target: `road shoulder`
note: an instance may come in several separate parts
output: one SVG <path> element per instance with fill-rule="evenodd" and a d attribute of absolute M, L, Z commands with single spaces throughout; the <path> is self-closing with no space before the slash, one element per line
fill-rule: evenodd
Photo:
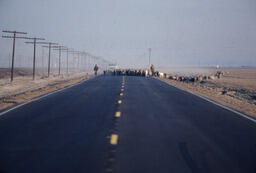
<path fill-rule="evenodd" d="M 16 108 L 33 101 L 62 90 L 71 87 L 89 79 L 90 79 L 94 76 L 91 75 L 84 75 L 76 77 L 65 80 L 53 81 L 46 84 L 29 89 L 25 89 L 16 93 L 11 93 L 1 97 L 0 100 L 0 116 L 4 114 L 6 112 Z"/>
<path fill-rule="evenodd" d="M 256 105 L 251 104 L 247 102 L 230 97 L 226 95 L 221 95 L 213 91 L 206 88 L 199 88 L 190 84 L 182 82 L 174 81 L 168 79 L 160 78 L 155 78 L 166 83 L 174 87 L 190 93 L 210 102 L 211 102 L 226 109 L 246 118 L 254 122 L 256 122 Z"/>

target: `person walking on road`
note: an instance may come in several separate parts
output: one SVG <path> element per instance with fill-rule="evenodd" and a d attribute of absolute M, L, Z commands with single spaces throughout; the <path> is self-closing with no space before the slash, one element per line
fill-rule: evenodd
<path fill-rule="evenodd" d="M 155 74 L 155 68 L 153 64 L 151 64 L 150 71 L 151 69 L 152 76 L 156 75 Z"/>
<path fill-rule="evenodd" d="M 97 72 L 99 68 L 97 64 L 94 66 L 94 71 L 96 76 L 97 74 Z"/>

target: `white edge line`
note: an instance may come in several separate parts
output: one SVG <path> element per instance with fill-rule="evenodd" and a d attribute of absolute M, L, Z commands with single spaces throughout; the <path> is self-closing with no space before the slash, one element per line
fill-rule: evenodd
<path fill-rule="evenodd" d="M 96 77 L 92 77 L 90 78 L 86 80 L 86 79 L 74 84 L 63 88 L 59 90 L 54 91 L 43 95 L 31 100 L 30 101 L 19 104 L 18 105 L 4 111 L 0 113 L 0 117 L 9 112 L 25 105 L 30 103 L 41 99 L 48 96 L 59 92 L 64 90 L 75 86 L 81 84 L 90 80 Z"/>
<path fill-rule="evenodd" d="M 252 121 L 252 122 L 256 123 L 256 119 L 253 118 L 249 116 L 235 110 L 226 106 L 222 105 L 221 104 L 207 98 L 203 96 L 193 93 L 190 91 L 180 88 L 169 83 L 168 82 L 161 79 L 155 78 L 165 83 L 178 89 L 189 93 L 196 96 L 201 98 L 207 101 L 223 108 L 239 115 L 247 119 Z"/>

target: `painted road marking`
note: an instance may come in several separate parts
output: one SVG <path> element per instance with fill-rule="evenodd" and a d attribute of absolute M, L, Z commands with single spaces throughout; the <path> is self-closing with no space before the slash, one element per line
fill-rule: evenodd
<path fill-rule="evenodd" d="M 124 86 L 121 87 L 124 88 Z"/>
<path fill-rule="evenodd" d="M 117 145 L 118 141 L 118 135 L 117 134 L 113 134 L 111 135 L 110 144 L 115 145 Z"/>
<path fill-rule="evenodd" d="M 124 89 L 121 89 L 121 91 L 124 91 Z"/>
<path fill-rule="evenodd" d="M 121 116 L 121 112 L 119 111 L 117 111 L 115 115 L 116 118 L 117 116 L 117 118 Z"/>
<path fill-rule="evenodd" d="M 120 96 L 123 96 L 123 93 L 120 93 Z"/>
<path fill-rule="evenodd" d="M 118 100 L 118 104 L 121 104 L 122 102 L 122 100 Z"/>

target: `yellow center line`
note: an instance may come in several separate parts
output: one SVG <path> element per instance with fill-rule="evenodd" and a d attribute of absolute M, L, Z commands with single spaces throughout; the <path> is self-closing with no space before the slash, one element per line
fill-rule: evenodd
<path fill-rule="evenodd" d="M 112 134 L 110 140 L 110 144 L 115 145 L 117 145 L 118 141 L 118 135 L 116 134 Z"/>
<path fill-rule="evenodd" d="M 121 91 L 124 91 L 124 89 L 121 89 Z"/>
<path fill-rule="evenodd" d="M 115 117 L 119 118 L 121 116 L 121 112 L 119 111 L 118 110 L 115 114 Z"/>
<path fill-rule="evenodd" d="M 121 104 L 122 102 L 122 100 L 118 100 L 118 104 Z"/>
<path fill-rule="evenodd" d="M 124 85 L 122 85 L 122 88 L 124 88 Z"/>
<path fill-rule="evenodd" d="M 120 93 L 120 96 L 123 96 L 123 93 Z"/>

